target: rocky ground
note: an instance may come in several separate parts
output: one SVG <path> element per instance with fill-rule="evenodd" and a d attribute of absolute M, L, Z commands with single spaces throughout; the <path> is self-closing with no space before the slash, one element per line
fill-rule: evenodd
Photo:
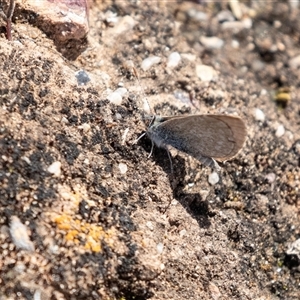
<path fill-rule="evenodd" d="M 89 3 L 89 35 L 64 45 L 37 23 L 40 14 L 24 8 L 18 1 L 12 24 L 12 42 L 6 39 L 4 22 L 1 27 L 0 46 L 0 186 L 0 242 L 0 299 L 300 299 L 300 247 L 299 194 L 300 166 L 300 13 L 297 1 L 268 2 L 264 1 L 217 2 L 195 1 L 95 1 Z M 245 146 L 235 158 L 223 164 L 218 176 L 209 168 L 183 153 L 171 149 L 174 173 L 170 173 L 170 164 L 166 150 L 156 148 L 150 159 L 151 142 L 145 137 L 134 143 L 147 128 L 149 110 L 145 98 L 156 114 L 169 115 L 223 113 L 237 115 L 245 120 L 248 130 Z"/>

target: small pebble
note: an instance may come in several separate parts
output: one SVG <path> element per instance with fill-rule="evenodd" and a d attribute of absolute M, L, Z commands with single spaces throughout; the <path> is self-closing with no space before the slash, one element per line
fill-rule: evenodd
<path fill-rule="evenodd" d="M 232 13 L 228 10 L 225 10 L 221 11 L 221 12 L 217 14 L 217 18 L 220 23 L 231 21 L 234 21 L 235 19 Z"/>
<path fill-rule="evenodd" d="M 252 28 L 253 22 L 251 18 L 244 18 L 242 21 L 242 23 L 245 29 L 250 29 Z"/>
<path fill-rule="evenodd" d="M 207 20 L 208 19 L 208 15 L 205 13 L 201 11 L 195 9 L 191 9 L 187 11 L 187 13 L 188 17 L 192 19 L 195 23 L 195 21 L 198 22 L 202 22 Z"/>
<path fill-rule="evenodd" d="M 282 137 L 284 135 L 285 131 L 285 129 L 283 125 L 279 125 L 276 131 L 275 135 L 278 137 Z"/>
<path fill-rule="evenodd" d="M 115 92 L 120 94 L 122 97 L 127 93 L 127 89 L 123 87 L 119 87 L 118 90 L 117 88 Z"/>
<path fill-rule="evenodd" d="M 278 20 L 274 20 L 273 25 L 276 29 L 279 29 L 282 25 L 282 23 Z"/>
<path fill-rule="evenodd" d="M 152 56 L 147 58 L 142 61 L 141 67 L 143 71 L 147 71 L 154 65 L 160 63 L 161 59 L 160 57 L 156 56 Z"/>
<path fill-rule="evenodd" d="M 53 163 L 48 167 L 47 171 L 57 177 L 59 177 L 61 174 L 61 162 L 59 161 L 57 161 Z"/>
<path fill-rule="evenodd" d="M 237 0 L 230 0 L 229 3 L 230 8 L 232 12 L 236 19 L 241 19 L 243 15 L 243 14 L 240 2 Z"/>
<path fill-rule="evenodd" d="M 121 105 L 122 103 L 122 96 L 119 94 L 121 93 L 119 93 L 115 91 L 115 92 L 110 93 L 107 97 L 106 99 L 110 101 L 112 103 L 116 105 Z"/>
<path fill-rule="evenodd" d="M 250 29 L 252 26 L 252 20 L 248 18 L 242 21 L 235 21 L 225 22 L 221 24 L 221 29 L 224 30 L 230 30 L 234 32 L 235 33 L 237 33 L 244 29 Z"/>
<path fill-rule="evenodd" d="M 69 122 L 67 118 L 66 117 L 62 117 L 61 122 L 65 124 L 68 124 Z"/>
<path fill-rule="evenodd" d="M 224 43 L 225 42 L 221 39 L 217 37 L 209 37 L 201 36 L 200 39 L 200 41 L 205 48 L 210 50 L 219 49 L 223 47 Z"/>
<path fill-rule="evenodd" d="M 218 76 L 217 75 L 217 74 L 213 67 L 206 65 L 197 65 L 196 68 L 196 73 L 200 80 L 203 81 L 211 81 Z"/>
<path fill-rule="evenodd" d="M 261 122 L 265 121 L 265 115 L 262 110 L 258 109 L 260 108 L 255 108 L 253 114 L 256 121 L 261 121 Z"/>
<path fill-rule="evenodd" d="M 180 231 L 179 234 L 179 235 L 181 238 L 187 234 L 187 231 L 184 229 Z"/>
<path fill-rule="evenodd" d="M 299 8 L 299 0 L 290 0 L 288 1 L 289 3 L 290 8 L 291 6 L 291 9 L 295 10 Z"/>
<path fill-rule="evenodd" d="M 34 249 L 34 245 L 30 240 L 30 239 L 28 235 L 27 228 L 24 224 L 22 224 L 19 218 L 15 216 L 12 216 L 11 218 L 9 231 L 12 238 L 13 242 L 17 248 L 25 250 L 32 252 L 36 249 Z"/>
<path fill-rule="evenodd" d="M 260 96 L 264 96 L 268 94 L 268 93 L 266 89 L 262 89 L 260 93 Z"/>
<path fill-rule="evenodd" d="M 23 159 L 29 166 L 31 163 L 31 162 L 29 158 L 25 156 L 21 157 L 22 161 Z"/>
<path fill-rule="evenodd" d="M 275 173 L 267 173 L 269 174 L 265 175 L 265 177 L 268 181 L 269 183 L 273 183 L 275 181 L 276 177 Z"/>
<path fill-rule="evenodd" d="M 118 14 L 109 10 L 104 13 L 104 18 L 103 18 L 106 22 L 107 23 L 111 26 L 113 26 L 118 23 L 119 19 L 117 15 Z"/>
<path fill-rule="evenodd" d="M 288 63 L 289 63 L 289 65 L 292 69 L 296 69 L 299 68 L 300 64 L 300 55 L 299 55 L 295 57 L 290 59 Z"/>
<path fill-rule="evenodd" d="M 110 101 L 112 103 L 116 105 L 121 105 L 123 96 L 127 93 L 127 89 L 123 87 L 120 87 L 108 95 L 106 99 Z"/>
<path fill-rule="evenodd" d="M 178 66 L 181 60 L 181 57 L 179 53 L 177 52 L 172 52 L 169 56 L 168 58 L 167 65 L 168 68 L 174 68 Z"/>
<path fill-rule="evenodd" d="M 83 132 L 88 132 L 91 128 L 90 124 L 86 123 L 83 124 L 78 126 L 78 128 L 83 130 Z"/>
<path fill-rule="evenodd" d="M 42 299 L 42 295 L 41 290 L 36 290 L 33 296 L 33 300 L 41 300 Z"/>
<path fill-rule="evenodd" d="M 293 255 L 297 256 L 300 261 L 300 239 L 297 239 L 297 240 L 290 244 L 289 249 L 287 249 L 286 254 L 289 255 Z"/>
<path fill-rule="evenodd" d="M 231 45 L 234 49 L 238 49 L 240 45 L 240 43 L 236 40 L 232 40 Z"/>
<path fill-rule="evenodd" d="M 77 72 L 76 71 L 75 76 L 77 80 L 78 85 L 83 86 L 81 85 L 85 85 L 91 80 L 89 76 L 84 70 L 81 70 Z"/>
<path fill-rule="evenodd" d="M 126 173 L 128 169 L 127 165 L 123 163 L 120 163 L 119 165 L 119 169 L 121 174 L 126 174 Z"/>
<path fill-rule="evenodd" d="M 148 221 L 147 223 L 146 221 L 146 225 L 152 232 L 154 229 L 152 222 Z"/>
<path fill-rule="evenodd" d="M 192 62 L 196 60 L 197 56 L 193 54 L 189 53 L 182 53 L 181 56 L 182 58 Z"/>
<path fill-rule="evenodd" d="M 221 298 L 222 296 L 222 295 L 219 289 L 213 282 L 209 282 L 209 287 L 208 285 L 211 295 L 211 296 L 213 300 L 217 300 Z"/>
<path fill-rule="evenodd" d="M 208 182 L 212 185 L 214 185 L 218 183 L 219 181 L 219 176 L 217 172 L 212 172 L 208 177 Z"/>
<path fill-rule="evenodd" d="M 262 61 L 259 59 L 254 59 L 251 64 L 251 68 L 254 69 L 252 70 L 257 72 L 263 70 L 266 66 L 266 64 Z"/>
<path fill-rule="evenodd" d="M 112 36 L 116 35 L 118 36 L 122 34 L 126 34 L 126 32 L 130 31 L 137 23 L 134 19 L 134 18 L 128 15 L 123 16 L 125 17 L 120 18 L 116 18 L 117 21 L 118 22 L 113 24 L 115 25 L 112 29 L 111 27 L 109 32 Z"/>
<path fill-rule="evenodd" d="M 160 255 L 163 251 L 164 247 L 165 246 L 161 243 L 158 243 L 157 246 L 157 250 Z"/>
<path fill-rule="evenodd" d="M 122 115 L 118 113 L 116 113 L 115 116 L 117 120 L 121 120 L 122 119 Z"/>

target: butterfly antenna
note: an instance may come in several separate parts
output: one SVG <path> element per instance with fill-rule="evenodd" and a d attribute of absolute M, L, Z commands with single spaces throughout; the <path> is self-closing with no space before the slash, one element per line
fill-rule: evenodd
<path fill-rule="evenodd" d="M 133 61 L 132 60 L 128 60 L 127 62 L 126 60 L 125 66 L 129 71 L 133 73 L 137 80 L 141 89 L 143 98 L 146 103 L 147 103 L 148 109 L 150 114 L 152 115 L 156 114 L 153 111 L 147 98 L 144 90 L 142 86 L 138 72 L 134 65 Z"/>

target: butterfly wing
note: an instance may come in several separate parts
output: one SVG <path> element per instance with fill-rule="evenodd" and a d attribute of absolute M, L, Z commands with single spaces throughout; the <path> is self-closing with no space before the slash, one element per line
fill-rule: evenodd
<path fill-rule="evenodd" d="M 246 138 L 246 127 L 242 119 L 233 116 L 221 115 L 188 115 L 190 116 L 174 117 L 167 117 L 159 119 L 151 126 L 148 133 L 155 143 L 161 146 L 169 145 L 198 159 L 206 164 L 211 166 L 213 158 L 219 161 L 224 161 L 233 158 L 241 150 Z"/>

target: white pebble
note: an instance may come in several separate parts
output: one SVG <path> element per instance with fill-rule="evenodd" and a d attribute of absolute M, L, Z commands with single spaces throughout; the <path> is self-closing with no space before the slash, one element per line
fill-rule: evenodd
<path fill-rule="evenodd" d="M 182 238 L 183 237 L 187 234 L 187 231 L 184 229 L 179 232 L 179 236 Z"/>
<path fill-rule="evenodd" d="M 48 167 L 47 171 L 57 177 L 59 177 L 61 173 L 61 162 L 59 161 L 57 161 L 53 163 Z"/>
<path fill-rule="evenodd" d="M 199 22 L 206 21 L 208 19 L 208 15 L 206 13 L 199 11 L 195 9 L 191 9 L 187 11 L 187 13 L 189 17 L 190 18 L 194 21 Z"/>
<path fill-rule="evenodd" d="M 209 37 L 201 36 L 200 39 L 201 44 L 206 48 L 211 50 L 218 49 L 222 48 L 224 44 L 224 41 L 221 39 L 217 37 Z"/>
<path fill-rule="evenodd" d="M 221 12 L 217 14 L 217 18 L 220 23 L 231 21 L 234 21 L 235 19 L 232 13 L 228 10 L 225 10 L 221 11 Z"/>
<path fill-rule="evenodd" d="M 252 28 L 253 23 L 251 18 L 246 18 L 242 20 L 242 24 L 243 24 L 245 29 L 249 29 Z"/>
<path fill-rule="evenodd" d="M 268 93 L 266 89 L 262 89 L 260 93 L 260 96 L 264 96 L 268 94 Z"/>
<path fill-rule="evenodd" d="M 285 131 L 285 129 L 283 125 L 279 125 L 276 131 L 275 135 L 278 137 L 282 137 L 284 135 Z"/>
<path fill-rule="evenodd" d="M 193 54 L 189 53 L 182 53 L 181 56 L 182 58 L 192 62 L 196 60 L 197 56 Z"/>
<path fill-rule="evenodd" d="M 112 36 L 117 35 L 126 34 L 126 32 L 130 31 L 137 23 L 131 16 L 127 15 L 124 16 L 124 17 L 116 19 L 119 21 L 115 24 L 115 27 L 111 28 L 110 32 L 109 32 Z"/>
<path fill-rule="evenodd" d="M 290 244 L 289 249 L 287 249 L 286 254 L 289 255 L 296 255 L 300 260 L 300 239 L 297 239 L 297 240 Z"/>
<path fill-rule="evenodd" d="M 295 69 L 299 68 L 300 64 L 300 55 L 297 56 L 289 60 L 289 66 L 294 69 Z"/>
<path fill-rule="evenodd" d="M 232 40 L 231 45 L 234 49 L 238 49 L 240 45 L 240 43 L 236 40 Z"/>
<path fill-rule="evenodd" d="M 165 246 L 161 243 L 158 243 L 157 246 L 157 250 L 160 255 L 163 251 L 164 247 Z"/>
<path fill-rule="evenodd" d="M 118 113 L 116 113 L 115 116 L 117 120 L 121 120 L 122 119 L 122 115 Z"/>
<path fill-rule="evenodd" d="M 196 68 L 196 73 L 198 77 L 199 77 L 201 81 L 210 81 L 217 77 L 217 73 L 216 72 L 213 68 L 213 67 L 206 65 L 197 65 Z"/>
<path fill-rule="evenodd" d="M 262 61 L 259 59 L 256 59 L 252 60 L 251 64 L 251 68 L 255 71 L 258 72 L 266 68 L 266 64 Z"/>
<path fill-rule="evenodd" d="M 265 121 L 265 115 L 263 111 L 258 108 L 255 108 L 253 114 L 256 121 L 261 121 L 261 122 Z"/>
<path fill-rule="evenodd" d="M 179 53 L 177 52 L 172 52 L 169 56 L 168 58 L 167 65 L 168 68 L 173 68 L 177 67 L 181 60 L 181 57 Z"/>
<path fill-rule="evenodd" d="M 268 181 L 269 183 L 273 183 L 274 182 L 276 178 L 276 174 L 274 173 L 269 173 L 265 175 L 265 177 Z"/>
<path fill-rule="evenodd" d="M 61 122 L 65 124 L 68 124 L 69 122 L 67 118 L 66 117 L 62 117 Z"/>
<path fill-rule="evenodd" d="M 21 222 L 19 218 L 15 216 L 12 216 L 11 219 L 9 231 L 13 241 L 17 248 L 33 252 L 34 250 L 34 245 L 30 240 L 29 235 L 28 237 L 27 227 L 23 224 Z"/>
<path fill-rule="evenodd" d="M 123 87 L 119 87 L 115 92 L 120 94 L 122 97 L 127 93 L 127 89 Z"/>
<path fill-rule="evenodd" d="M 104 18 L 106 22 L 107 23 L 111 25 L 112 27 L 112 25 L 117 23 L 119 20 L 117 16 L 117 15 L 118 14 L 113 12 L 109 10 L 104 13 Z"/>
<path fill-rule="evenodd" d="M 153 226 L 152 222 L 148 221 L 147 223 L 146 221 L 146 225 L 152 232 L 154 230 L 154 226 Z"/>
<path fill-rule="evenodd" d="M 33 296 L 33 300 L 41 300 L 42 298 L 42 296 L 41 298 L 42 294 L 40 290 L 36 290 Z"/>
<path fill-rule="evenodd" d="M 241 19 L 243 15 L 243 14 L 240 2 L 236 0 L 231 0 L 230 2 L 229 0 L 229 5 L 232 12 L 236 19 Z"/>
<path fill-rule="evenodd" d="M 208 182 L 212 185 L 214 185 L 218 183 L 219 181 L 219 176 L 217 172 L 212 172 L 208 177 Z"/>
<path fill-rule="evenodd" d="M 78 128 L 83 130 L 84 132 L 88 132 L 90 129 L 91 128 L 90 124 L 86 123 L 83 124 L 78 126 Z"/>
<path fill-rule="evenodd" d="M 142 61 L 141 67 L 143 71 L 147 71 L 154 65 L 160 63 L 161 59 L 160 57 L 156 56 L 152 56 L 147 58 Z"/>
<path fill-rule="evenodd" d="M 294 10 L 298 8 L 299 6 L 299 0 L 289 0 L 288 3 L 289 1 L 289 6 Z"/>
<path fill-rule="evenodd" d="M 31 163 L 31 162 L 29 158 L 25 156 L 21 157 L 22 161 L 23 159 L 29 166 Z"/>
<path fill-rule="evenodd" d="M 222 295 L 217 285 L 216 286 L 213 282 L 209 282 L 209 283 L 208 287 L 211 295 L 211 298 L 214 300 L 219 300 L 222 296 Z"/>
<path fill-rule="evenodd" d="M 126 173 L 128 169 L 127 165 L 123 163 L 120 163 L 119 165 L 119 169 L 121 174 L 126 174 Z"/>
<path fill-rule="evenodd" d="M 113 92 L 109 94 L 106 99 L 110 101 L 112 103 L 116 105 L 121 105 L 122 103 L 122 95 L 121 97 L 120 93 L 116 92 Z"/>

